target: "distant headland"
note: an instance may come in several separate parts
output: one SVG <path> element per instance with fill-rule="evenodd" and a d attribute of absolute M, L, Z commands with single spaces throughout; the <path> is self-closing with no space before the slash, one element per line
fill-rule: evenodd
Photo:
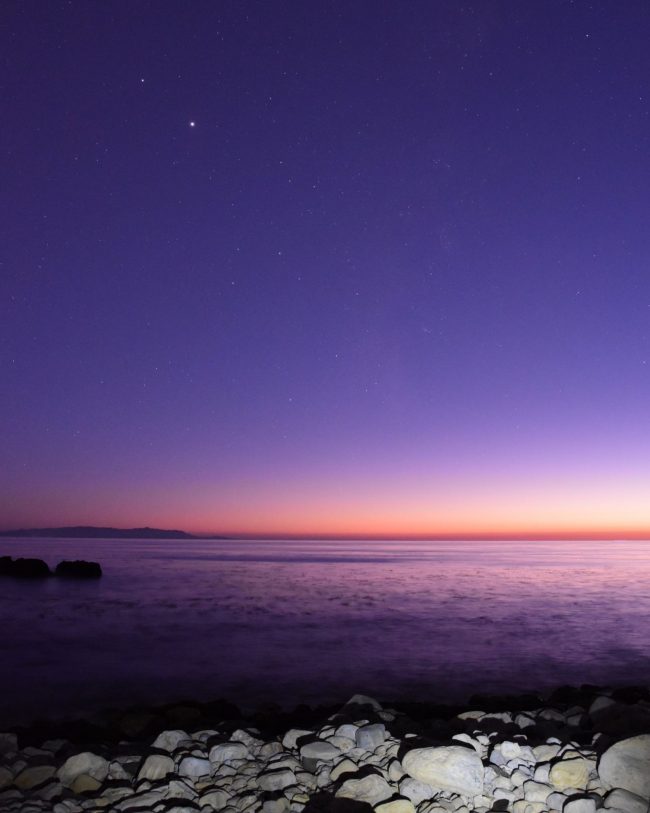
<path fill-rule="evenodd" d="M 195 539 L 204 538 L 179 530 L 168 530 L 148 527 L 127 529 L 108 527 L 84 526 L 65 526 L 61 527 L 21 529 L 0 532 L 0 537 L 13 537 L 36 538 L 40 537 L 61 538 L 136 539 Z M 208 538 L 221 538 L 212 536 Z"/>

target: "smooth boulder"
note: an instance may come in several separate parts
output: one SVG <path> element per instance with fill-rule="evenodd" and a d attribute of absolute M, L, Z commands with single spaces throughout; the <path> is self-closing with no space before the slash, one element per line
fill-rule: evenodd
<path fill-rule="evenodd" d="M 621 788 L 646 799 L 650 799 L 650 734 L 643 734 L 620 741 L 613 745 L 602 754 L 598 767 L 600 779 L 613 788 Z"/>
<path fill-rule="evenodd" d="M 7 555 L 0 558 L 0 574 L 17 578 L 45 578 L 51 575 L 50 569 L 46 562 L 40 559 L 32 558 L 23 558 L 13 559 Z"/>
<path fill-rule="evenodd" d="M 409 776 L 435 788 L 460 794 L 464 796 L 475 796 L 483 793 L 483 764 L 476 752 L 462 746 L 443 746 L 441 747 L 428 747 L 414 749 L 406 753 L 402 760 L 403 767 Z"/>
<path fill-rule="evenodd" d="M 101 566 L 96 562 L 81 560 L 76 560 L 72 561 L 63 561 L 56 565 L 55 576 L 66 578 L 85 579 L 91 579 L 100 578 L 102 574 Z"/>

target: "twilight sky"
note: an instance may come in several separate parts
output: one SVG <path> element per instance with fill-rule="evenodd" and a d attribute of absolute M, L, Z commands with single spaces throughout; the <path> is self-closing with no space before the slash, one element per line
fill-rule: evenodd
<path fill-rule="evenodd" d="M 359 2 L 51 2 L 3 4 L 0 257 L 0 527 L 70 524 L 152 525 L 207 532 L 403 535 L 554 532 L 617 535 L 650 531 L 650 10 L 645 0 L 577 2 L 562 0 Z"/>

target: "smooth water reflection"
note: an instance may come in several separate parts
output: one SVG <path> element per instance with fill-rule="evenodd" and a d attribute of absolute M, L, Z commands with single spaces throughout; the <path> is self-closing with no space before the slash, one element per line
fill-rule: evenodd
<path fill-rule="evenodd" d="M 649 683 L 650 581 L 650 542 L 392 542 L 79 540 L 1 540 L 0 554 L 42 557 L 51 565 L 66 557 L 100 560 L 105 574 L 100 583 L 79 583 L 52 579 L 42 584 L 0 580 L 0 725 L 41 716 L 83 713 L 111 704 L 225 697 L 248 706 L 271 700 L 285 705 L 336 700 L 358 691 L 388 699 L 463 700 L 476 691 L 542 690 L 564 683 Z"/>

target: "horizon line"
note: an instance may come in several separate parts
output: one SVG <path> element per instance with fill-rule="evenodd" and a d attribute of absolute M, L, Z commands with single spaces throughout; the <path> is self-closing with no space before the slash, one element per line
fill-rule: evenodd
<path fill-rule="evenodd" d="M 0 526 L 0 533 L 8 535 L 28 531 L 62 530 L 80 528 L 116 530 L 122 532 L 132 530 L 153 530 L 165 533 L 184 533 L 197 539 L 218 537 L 233 540 L 317 540 L 392 541 L 636 541 L 650 540 L 650 529 L 618 529 L 614 528 L 570 530 L 557 529 L 506 531 L 484 531 L 419 533 L 389 532 L 379 534 L 352 532 L 322 533 L 315 531 L 299 533 L 294 531 L 290 532 L 260 532 L 236 530 L 218 531 L 188 531 L 181 528 L 169 529 L 146 525 L 124 527 L 116 525 L 105 525 L 72 524 L 64 525 L 24 526 L 20 528 Z M 48 538 L 45 534 L 42 538 Z"/>

